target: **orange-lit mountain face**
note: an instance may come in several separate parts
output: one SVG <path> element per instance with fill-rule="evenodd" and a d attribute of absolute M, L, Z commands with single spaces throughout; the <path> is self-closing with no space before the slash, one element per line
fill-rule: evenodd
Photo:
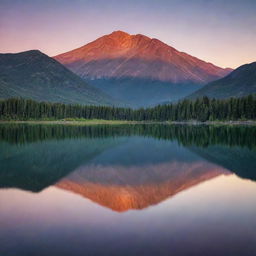
<path fill-rule="evenodd" d="M 168 102 L 178 100 L 202 88 L 203 85 L 209 82 L 223 77 L 229 73 L 232 69 L 224 69 L 198 59 L 187 54 L 179 51 L 168 45 L 156 39 L 152 39 L 143 35 L 131 35 L 121 31 L 117 31 L 102 37 L 86 45 L 72 51 L 53 57 L 58 61 L 91 84 L 100 89 L 112 97 L 121 101 L 132 107 L 144 107 L 151 106 Z"/>
<path fill-rule="evenodd" d="M 210 63 L 208 63 L 182 52 L 178 51 L 172 47 L 156 39 L 139 34 L 133 35 L 120 31 L 116 31 L 79 48 L 57 56 L 54 58 L 77 74 L 84 78 L 94 79 L 109 78 L 129 78 L 147 79 L 175 83 L 196 83 L 203 84 L 227 75 L 231 70 L 218 67 Z"/>

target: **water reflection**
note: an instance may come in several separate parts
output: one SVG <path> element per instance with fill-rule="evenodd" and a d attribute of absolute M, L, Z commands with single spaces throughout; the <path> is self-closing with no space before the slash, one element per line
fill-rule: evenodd
<path fill-rule="evenodd" d="M 255 246 L 255 238 L 256 208 L 254 203 L 256 195 L 256 127 L 170 126 L 158 125 L 108 126 L 77 126 L 0 125 L 0 255 L 20 256 L 69 255 L 180 255 L 236 255 L 247 256 L 256 255 Z"/>
<path fill-rule="evenodd" d="M 230 172 L 234 173 L 243 178 L 256 180 L 255 166 L 256 160 L 256 127 L 232 127 L 186 126 L 144 125 L 118 126 L 80 126 L 0 125 L 0 161 L 1 165 L 0 176 L 0 188 L 18 188 L 38 192 L 54 184 L 59 187 L 78 193 L 112 209 L 123 211 L 129 209 L 141 209 L 150 205 L 155 204 L 180 191 L 217 175 Z M 148 197 L 152 201 L 147 203 L 144 197 Z"/>
<path fill-rule="evenodd" d="M 78 194 L 113 210 L 121 212 L 133 209 L 143 209 L 149 206 L 156 204 L 177 193 L 202 182 L 222 174 L 228 174 L 229 172 L 223 168 L 205 161 L 188 150 L 179 146 L 176 142 L 154 140 L 150 138 L 132 137 L 122 143 L 120 143 L 115 147 L 102 152 L 87 163 L 74 170 L 71 174 L 61 180 L 56 186 Z"/>

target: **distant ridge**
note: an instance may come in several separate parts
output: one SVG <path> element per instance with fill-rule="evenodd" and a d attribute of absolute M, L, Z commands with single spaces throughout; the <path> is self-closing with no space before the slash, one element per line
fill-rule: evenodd
<path fill-rule="evenodd" d="M 206 96 L 213 98 L 221 98 L 238 97 L 242 97 L 247 95 L 256 93 L 256 62 L 251 63 L 243 65 L 239 67 L 225 77 L 221 79 L 212 82 L 208 84 L 201 89 L 188 96 L 188 98 L 194 99 L 199 97 Z"/>
<path fill-rule="evenodd" d="M 37 50 L 28 51 L 14 54 L 0 54 L 0 98 L 21 97 L 41 101 L 88 104 L 93 105 L 111 105 L 115 102 L 109 97 L 97 89 L 89 85 L 82 79 L 55 60 Z"/>

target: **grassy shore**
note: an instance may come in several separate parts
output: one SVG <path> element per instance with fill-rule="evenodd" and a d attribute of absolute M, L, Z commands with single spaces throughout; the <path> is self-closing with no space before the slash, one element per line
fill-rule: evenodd
<path fill-rule="evenodd" d="M 54 124 L 59 125 L 57 124 L 70 125 L 114 125 L 133 124 L 137 124 L 146 123 L 144 122 L 135 121 L 117 120 L 111 120 L 91 119 L 74 119 L 76 120 L 68 119 L 65 119 L 61 120 L 10 120 L 6 121 L 6 120 L 1 121 L 0 119 L 0 124 L 3 123 L 8 123 L 27 124 Z"/>
<path fill-rule="evenodd" d="M 169 124 L 180 124 L 197 125 L 254 125 L 254 126 L 256 125 L 256 121 L 255 120 L 251 120 L 235 121 L 204 121 L 206 122 L 195 121 L 191 120 L 193 121 L 168 121 Z"/>
<path fill-rule="evenodd" d="M 252 120 L 242 121 L 210 121 L 202 122 L 193 120 L 189 121 L 161 121 L 163 122 L 157 121 L 139 121 L 117 120 L 112 120 L 90 119 L 63 119 L 61 120 L 0 120 L 0 124 L 3 123 L 9 123 L 26 124 L 24 123 L 31 124 L 46 124 L 53 125 L 53 124 L 60 125 L 58 124 L 67 125 L 112 125 L 145 124 L 154 124 L 185 125 L 256 125 L 256 121 Z"/>

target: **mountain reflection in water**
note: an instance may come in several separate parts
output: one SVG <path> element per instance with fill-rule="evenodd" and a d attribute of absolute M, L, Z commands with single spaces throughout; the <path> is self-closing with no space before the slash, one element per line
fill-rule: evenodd
<path fill-rule="evenodd" d="M 73 192 L 101 205 L 116 211 L 121 212 L 133 209 L 143 209 L 149 206 L 154 205 L 184 190 L 222 174 L 235 173 L 241 177 L 255 180 L 256 175 L 254 171 L 256 161 L 255 150 L 255 127 L 247 127 L 172 126 L 158 125 L 104 126 L 93 126 L 79 127 L 73 126 L 9 125 L 1 125 L 0 130 L 1 143 L 0 148 L 0 160 L 1 164 L 0 177 L 0 187 L 5 188 L 18 188 L 38 192 L 52 185 Z"/>
<path fill-rule="evenodd" d="M 0 124 L 0 255 L 17 256 L 65 256 L 104 255 L 119 256 L 144 255 L 209 256 L 224 256 L 228 255 L 245 256 L 256 255 L 256 208 L 255 204 L 256 192 L 256 127 L 242 126 L 203 126 L 139 125 L 105 126 L 87 126 Z"/>
<path fill-rule="evenodd" d="M 125 166 L 106 167 L 102 166 L 92 165 L 80 168 L 59 182 L 56 186 L 75 193 L 82 195 L 82 196 L 111 209 L 120 212 L 126 211 L 132 209 L 143 209 L 147 207 L 158 203 L 182 191 L 219 175 L 229 173 L 224 169 L 214 165 L 202 162 L 188 163 L 171 162 L 153 165 L 124 167 Z M 110 183 L 102 181 L 102 176 L 107 180 L 113 180 Z M 94 177 L 93 181 L 90 180 L 90 176 L 93 171 Z M 152 181 L 147 181 L 148 178 L 153 178 Z M 161 180 L 162 176 L 164 176 L 164 180 Z M 136 182 L 139 178 L 140 182 Z"/>

